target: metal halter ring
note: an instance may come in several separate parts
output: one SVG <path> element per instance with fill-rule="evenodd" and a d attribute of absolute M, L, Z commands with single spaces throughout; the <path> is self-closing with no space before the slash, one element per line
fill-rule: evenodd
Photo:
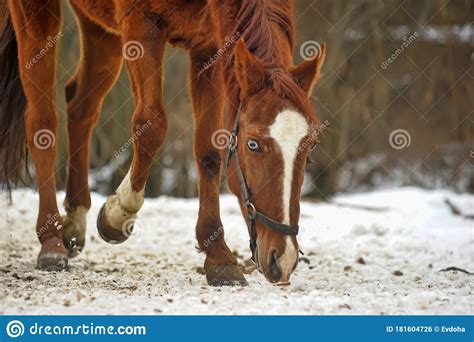
<path fill-rule="evenodd" d="M 228 147 L 230 149 L 235 149 L 237 146 L 238 141 L 237 139 L 237 135 L 234 133 L 232 133 L 229 140 Z"/>
<path fill-rule="evenodd" d="M 254 219 L 255 219 L 256 213 L 256 209 L 254 205 L 250 202 L 249 201 L 246 205 L 246 207 L 247 213 L 249 218 Z"/>

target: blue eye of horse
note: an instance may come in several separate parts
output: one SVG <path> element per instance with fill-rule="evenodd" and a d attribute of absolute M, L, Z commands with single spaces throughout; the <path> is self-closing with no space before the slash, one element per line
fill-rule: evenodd
<path fill-rule="evenodd" d="M 252 151 L 259 151 L 259 145 L 257 141 L 253 140 L 248 140 L 247 144 L 248 148 Z"/>

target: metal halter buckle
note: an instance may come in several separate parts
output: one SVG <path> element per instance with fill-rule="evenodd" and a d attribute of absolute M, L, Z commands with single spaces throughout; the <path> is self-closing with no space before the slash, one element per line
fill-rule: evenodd
<path fill-rule="evenodd" d="M 236 132 L 232 132 L 232 133 L 229 140 L 228 147 L 231 151 L 232 150 L 236 149 L 238 141 L 237 134 Z"/>
<path fill-rule="evenodd" d="M 256 213 L 256 209 L 254 205 L 250 202 L 249 201 L 246 205 L 247 214 L 250 219 L 255 219 Z"/>

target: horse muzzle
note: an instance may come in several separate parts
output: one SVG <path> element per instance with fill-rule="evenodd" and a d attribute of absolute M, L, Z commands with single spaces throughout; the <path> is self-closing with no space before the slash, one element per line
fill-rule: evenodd
<path fill-rule="evenodd" d="M 298 263 L 298 253 L 296 249 L 291 249 L 285 248 L 285 250 L 280 252 L 277 249 L 271 248 L 267 250 L 257 247 L 255 254 L 255 262 L 257 263 L 258 269 L 270 283 L 277 285 L 290 285 L 290 276 L 296 268 Z"/>

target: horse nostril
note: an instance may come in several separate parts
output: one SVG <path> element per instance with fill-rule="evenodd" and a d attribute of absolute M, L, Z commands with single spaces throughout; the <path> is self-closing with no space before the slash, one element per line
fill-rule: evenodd
<path fill-rule="evenodd" d="M 273 250 L 271 253 L 270 258 L 269 273 L 270 271 L 271 278 L 278 282 L 282 276 L 282 271 L 278 263 L 277 255 L 276 250 Z"/>

